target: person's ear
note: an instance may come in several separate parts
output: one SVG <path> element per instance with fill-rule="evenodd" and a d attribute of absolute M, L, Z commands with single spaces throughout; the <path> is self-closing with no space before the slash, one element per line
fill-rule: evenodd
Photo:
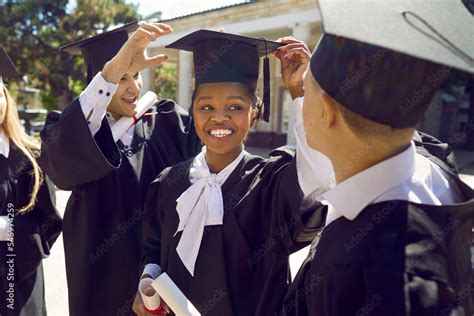
<path fill-rule="evenodd" d="M 320 117 L 322 123 L 325 128 L 329 128 L 333 127 L 336 122 L 338 115 L 338 110 L 337 105 L 334 100 L 330 99 L 332 98 L 324 93 L 321 96 L 322 104 L 321 108 Z"/>

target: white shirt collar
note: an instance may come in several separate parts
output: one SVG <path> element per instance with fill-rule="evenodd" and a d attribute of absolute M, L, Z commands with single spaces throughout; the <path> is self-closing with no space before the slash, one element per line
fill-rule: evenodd
<path fill-rule="evenodd" d="M 413 143 L 408 148 L 399 154 L 381 162 L 353 176 L 338 184 L 330 190 L 322 194 L 322 198 L 325 203 L 329 204 L 330 209 L 326 223 L 327 224 L 342 215 L 349 220 L 354 220 L 362 210 L 383 194 L 400 185 L 408 180 L 414 175 L 416 168 L 416 153 L 415 146 Z"/>
<path fill-rule="evenodd" d="M 10 144 L 9 139 L 3 129 L 3 128 L 0 127 L 0 154 L 8 158 L 10 149 Z"/>

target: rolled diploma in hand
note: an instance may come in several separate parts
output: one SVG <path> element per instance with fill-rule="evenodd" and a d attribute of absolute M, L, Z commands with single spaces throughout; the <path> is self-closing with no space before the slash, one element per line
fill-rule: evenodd
<path fill-rule="evenodd" d="M 111 128 L 112 134 L 115 142 L 117 142 L 136 121 L 157 101 L 157 97 L 155 93 L 151 91 L 149 91 L 139 99 L 136 108 L 136 115 L 133 117 L 121 117 Z"/>
<path fill-rule="evenodd" d="M 198 311 L 194 306 L 186 297 L 166 273 L 162 273 L 158 278 L 153 281 L 151 285 L 156 291 L 163 299 L 171 310 L 178 316 L 199 316 L 201 315 Z"/>
<path fill-rule="evenodd" d="M 151 285 L 154 280 L 150 278 L 145 278 L 140 281 L 139 286 L 139 291 L 146 309 L 151 312 L 158 310 L 161 304 L 161 300 L 159 295 L 154 289 Z"/>

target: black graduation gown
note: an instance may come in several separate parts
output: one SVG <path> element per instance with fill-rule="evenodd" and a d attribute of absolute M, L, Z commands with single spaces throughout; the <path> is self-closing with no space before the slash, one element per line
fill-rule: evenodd
<path fill-rule="evenodd" d="M 312 243 L 311 250 L 284 299 L 281 315 L 446 315 L 471 315 L 472 310 L 473 286 L 470 248 L 474 214 L 474 192 L 458 179 L 453 153 L 447 144 L 442 144 L 428 134 L 416 133 L 414 139 L 418 153 L 428 158 L 449 174 L 462 191 L 466 202 L 453 205 L 437 206 L 418 204 L 405 201 L 390 201 L 373 204 L 365 208 L 353 222 L 342 217 L 329 224 Z"/>
<path fill-rule="evenodd" d="M 192 157 L 199 148 L 200 144 L 192 127 L 189 132 L 190 116 L 180 114 L 177 106 L 173 101 L 163 100 L 154 105 L 149 112 L 158 112 L 158 115 L 148 116 L 137 123 L 131 149 L 127 155 L 121 142 L 114 143 L 110 128 L 105 118 L 98 133 L 92 137 L 78 100 L 74 100 L 62 113 L 56 112 L 49 113 L 41 136 L 43 143 L 41 162 L 45 171 L 59 188 L 72 191 L 64 214 L 64 239 L 66 266 L 69 294 L 69 308 L 71 316 L 96 315 L 134 315 L 131 309 L 139 278 L 139 266 L 141 255 L 141 222 L 144 201 L 148 186 L 164 168 Z"/>
<path fill-rule="evenodd" d="M 25 316 L 46 315 L 46 311 L 42 260 L 50 255 L 50 249 L 60 233 L 62 220 L 55 207 L 55 196 L 54 187 L 46 176 L 39 190 L 34 208 L 24 215 L 15 214 L 19 209 L 27 204 L 33 184 L 33 179 L 29 173 L 33 170 L 31 164 L 18 148 L 12 143 L 8 159 L 0 154 L 0 215 L 5 216 L 10 214 L 13 218 L 13 231 L 14 235 L 13 244 L 9 241 L 0 241 L 0 250 L 3 258 L 0 264 L 0 316 L 20 315 Z"/>
<path fill-rule="evenodd" d="M 176 199 L 190 186 L 189 171 L 192 159 L 167 169 L 151 184 L 145 208 L 144 225 L 144 237 L 145 251 L 144 264 L 158 263 L 203 315 L 271 315 L 279 306 L 289 283 L 289 270 L 288 255 L 310 243 L 316 234 L 317 227 L 313 227 L 311 223 L 320 223 L 321 219 L 313 218 L 314 213 L 310 211 L 300 213 L 299 202 L 303 196 L 297 180 L 296 163 L 293 152 L 283 148 L 272 152 L 269 159 L 247 154 L 222 186 L 224 209 L 223 225 L 209 226 L 205 227 L 193 278 L 184 266 L 176 251 L 181 232 L 174 236 L 178 226 L 179 220 L 176 210 Z M 298 236 L 294 235 L 296 231 L 300 232 Z"/>

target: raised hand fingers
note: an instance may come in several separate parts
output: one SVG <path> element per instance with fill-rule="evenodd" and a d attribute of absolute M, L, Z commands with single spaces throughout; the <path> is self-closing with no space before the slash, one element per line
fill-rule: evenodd
<path fill-rule="evenodd" d="M 283 58 L 291 58 L 295 55 L 297 55 L 302 58 L 306 59 L 310 59 L 311 55 L 307 49 L 308 48 L 296 46 L 294 47 L 293 47 L 281 52 L 282 55 L 283 53 Z"/>
<path fill-rule="evenodd" d="M 305 42 L 295 39 L 292 37 L 282 37 L 284 38 L 280 38 L 276 41 L 287 45 L 277 48 L 272 54 L 282 61 L 287 58 L 285 57 L 288 53 L 290 51 L 293 49 L 297 48 L 301 48 L 305 51 L 306 51 L 308 56 L 310 56 L 310 51 Z"/>
<path fill-rule="evenodd" d="M 133 36 L 141 40 L 141 39 L 145 38 L 149 40 L 148 41 L 152 42 L 156 40 L 159 37 L 155 34 L 157 33 L 151 32 L 149 31 L 144 28 L 138 28 L 134 35 Z"/>
<path fill-rule="evenodd" d="M 161 23 L 150 23 L 140 22 L 140 26 L 137 30 L 132 36 L 130 42 L 132 43 L 129 45 L 138 45 L 137 47 L 143 48 L 147 46 L 149 42 L 153 42 L 159 37 L 170 33 L 173 31 L 171 27 L 165 24 Z"/>
<path fill-rule="evenodd" d="M 140 28 L 147 30 L 149 32 L 154 33 L 157 37 L 169 34 L 173 32 L 173 29 L 169 25 L 162 23 L 147 23 L 143 22 L 140 24 Z"/>
<path fill-rule="evenodd" d="M 284 53 L 287 53 L 293 49 L 298 48 L 300 48 L 307 52 L 308 55 L 310 55 L 310 51 L 306 44 L 303 42 L 297 42 L 289 44 L 278 48 L 278 50 Z"/>
<path fill-rule="evenodd" d="M 168 59 L 168 57 L 167 56 L 163 54 L 160 54 L 155 56 L 146 58 L 145 63 L 145 68 L 153 67 L 157 66 Z"/>
<path fill-rule="evenodd" d="M 284 44 L 301 43 L 305 44 L 304 43 L 306 42 L 293 38 L 292 36 L 286 36 L 288 37 L 283 37 L 278 39 L 277 42 L 280 42 Z"/>

